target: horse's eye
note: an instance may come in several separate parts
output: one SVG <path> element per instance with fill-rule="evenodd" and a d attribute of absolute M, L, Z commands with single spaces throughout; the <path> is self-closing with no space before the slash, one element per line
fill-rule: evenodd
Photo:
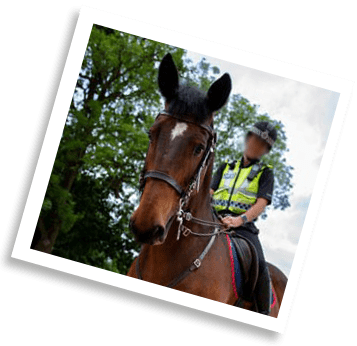
<path fill-rule="evenodd" d="M 204 146 L 203 145 L 199 145 L 197 146 L 196 146 L 194 150 L 194 154 L 197 155 L 201 154 L 204 149 Z"/>

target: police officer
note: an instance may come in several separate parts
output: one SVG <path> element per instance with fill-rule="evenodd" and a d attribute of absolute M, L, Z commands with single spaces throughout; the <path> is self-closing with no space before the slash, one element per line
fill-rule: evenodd
<path fill-rule="evenodd" d="M 258 310 L 258 312 L 268 315 L 270 311 L 271 298 L 270 279 L 263 252 L 258 236 L 259 231 L 254 222 L 257 218 L 264 210 L 267 205 L 271 204 L 274 184 L 274 178 L 272 166 L 263 163 L 260 160 L 263 155 L 268 154 L 277 138 L 277 131 L 271 123 L 267 122 L 257 122 L 248 132 L 245 139 L 245 146 L 243 155 L 240 160 L 229 163 L 225 163 L 219 167 L 213 179 L 211 186 L 211 193 L 213 196 L 214 208 L 223 218 L 223 222 L 238 234 L 240 234 L 249 240 L 255 245 L 259 259 L 259 274 L 255 292 Z"/>

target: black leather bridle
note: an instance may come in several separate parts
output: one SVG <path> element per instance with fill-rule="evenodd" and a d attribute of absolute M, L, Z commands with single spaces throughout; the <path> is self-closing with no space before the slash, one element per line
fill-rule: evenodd
<path fill-rule="evenodd" d="M 212 127 L 179 118 L 165 111 L 159 113 L 155 120 L 162 115 L 174 118 L 182 122 L 191 123 L 205 130 L 209 135 L 209 141 L 204 154 L 191 181 L 187 187 L 183 188 L 176 180 L 166 173 L 154 170 L 146 171 L 145 165 L 140 175 L 140 190 L 143 191 L 145 184 L 147 178 L 154 178 L 165 181 L 177 191 L 180 196 L 179 209 L 177 213 L 177 219 L 179 223 L 178 228 L 177 240 L 179 240 L 181 231 L 185 237 L 191 234 L 199 236 L 210 236 L 211 238 L 199 257 L 194 260 L 191 265 L 172 281 L 166 287 L 174 287 L 188 275 L 193 271 L 200 267 L 203 260 L 215 241 L 217 235 L 224 233 L 230 234 L 231 232 L 226 231 L 227 226 L 220 222 L 215 222 L 199 219 L 195 217 L 188 211 L 184 211 L 184 208 L 187 204 L 191 194 L 194 189 L 196 189 L 198 193 L 200 186 L 200 182 L 202 170 L 206 167 L 212 154 L 213 154 L 216 143 L 216 134 Z M 196 233 L 183 225 L 184 220 L 190 221 L 196 223 L 207 226 L 215 227 L 214 232 L 208 233 Z M 142 280 L 143 279 L 140 272 L 139 256 L 136 262 L 136 269 L 137 277 Z M 174 219 L 172 217 L 169 227 Z"/>
<path fill-rule="evenodd" d="M 183 119 L 164 111 L 158 114 L 155 120 L 162 115 L 176 119 L 182 122 L 191 123 L 205 130 L 209 135 L 208 144 L 196 171 L 187 187 L 183 188 L 176 180 L 169 175 L 161 171 L 153 170 L 146 171 L 145 165 L 140 175 L 140 190 L 143 191 L 145 185 L 146 179 L 150 177 L 165 181 L 177 191 L 180 196 L 179 209 L 177 213 L 177 221 L 179 222 L 177 240 L 179 240 L 181 232 L 186 236 L 192 234 L 200 236 L 211 236 L 217 233 L 216 231 L 212 233 L 195 233 L 183 225 L 184 220 L 219 229 L 218 233 L 229 233 L 224 231 L 228 228 L 221 222 L 216 222 L 199 219 L 195 217 L 188 211 L 183 209 L 187 206 L 190 196 L 195 188 L 198 193 L 200 186 L 201 173 L 207 165 L 210 158 L 214 151 L 216 143 L 216 134 L 212 127 L 206 125 Z M 173 220 L 172 218 L 170 224 Z"/>
<path fill-rule="evenodd" d="M 197 169 L 195 174 L 191 180 L 190 184 L 185 188 L 180 185 L 176 180 L 169 175 L 161 171 L 153 170 L 145 171 L 145 166 L 140 175 L 140 190 L 142 191 L 144 188 L 146 180 L 148 177 L 159 179 L 164 181 L 174 188 L 179 194 L 181 199 L 185 199 L 192 191 L 192 190 L 196 188 L 198 192 L 200 185 L 200 178 L 202 171 L 208 163 L 210 157 L 214 150 L 216 143 L 216 134 L 212 127 L 203 124 L 199 124 L 195 122 L 179 118 L 165 111 L 159 113 L 155 120 L 162 115 L 174 118 L 182 122 L 191 123 L 205 130 L 209 135 L 209 142 L 207 146 L 204 154 Z"/>

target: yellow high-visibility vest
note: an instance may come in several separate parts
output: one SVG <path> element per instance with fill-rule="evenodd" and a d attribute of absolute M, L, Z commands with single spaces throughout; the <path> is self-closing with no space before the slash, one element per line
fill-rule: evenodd
<path fill-rule="evenodd" d="M 232 171 L 228 163 L 223 171 L 221 180 L 217 190 L 213 193 L 213 205 L 216 211 L 229 210 L 237 214 L 241 214 L 245 212 L 256 202 L 259 185 L 259 181 L 264 169 L 268 167 L 272 169 L 272 166 L 258 163 L 252 165 L 246 168 L 240 167 L 241 161 L 238 161 Z"/>

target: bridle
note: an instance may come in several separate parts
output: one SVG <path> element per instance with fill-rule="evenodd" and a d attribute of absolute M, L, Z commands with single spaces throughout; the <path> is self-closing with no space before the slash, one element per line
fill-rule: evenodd
<path fill-rule="evenodd" d="M 219 233 L 229 233 L 221 229 L 226 229 L 225 225 L 221 223 L 213 222 L 200 219 L 193 217 L 189 211 L 184 212 L 184 209 L 187 205 L 191 195 L 194 190 L 199 191 L 202 172 L 207 165 L 211 156 L 214 152 L 217 137 L 215 132 L 212 127 L 206 125 L 183 119 L 165 111 L 161 111 L 157 116 L 155 120 L 161 115 L 177 119 L 182 122 L 190 123 L 203 129 L 209 134 L 208 144 L 196 171 L 187 187 L 183 188 L 176 180 L 169 175 L 161 171 L 153 170 L 146 171 L 145 165 L 140 175 L 140 190 L 143 191 L 147 177 L 155 178 L 164 181 L 176 190 L 180 196 L 179 209 L 177 213 L 177 220 L 179 223 L 177 238 L 179 240 L 181 232 L 186 236 L 190 234 L 201 236 L 208 236 L 215 235 Z M 184 220 L 208 226 L 213 226 L 219 229 L 212 233 L 197 233 L 192 231 L 183 225 Z"/>
<path fill-rule="evenodd" d="M 191 123 L 205 130 L 209 135 L 209 141 L 204 154 L 190 182 L 187 187 L 183 188 L 176 180 L 166 173 L 155 170 L 146 171 L 145 165 L 140 174 L 140 190 L 143 191 L 145 184 L 147 178 L 154 178 L 164 181 L 176 190 L 180 196 L 179 207 L 176 218 L 179 223 L 178 229 L 177 240 L 179 240 L 181 232 L 186 237 L 190 234 L 198 236 L 210 236 L 211 238 L 199 257 L 196 258 L 189 267 L 167 285 L 167 287 L 174 287 L 193 271 L 199 268 L 204 258 L 212 246 L 215 240 L 217 235 L 224 233 L 227 234 L 231 234 L 232 232 L 226 231 L 227 226 L 222 223 L 203 220 L 195 217 L 188 211 L 183 209 L 188 206 L 187 205 L 191 195 L 194 190 L 199 191 L 202 172 L 207 165 L 214 151 L 216 144 L 216 134 L 212 127 L 187 120 L 184 120 L 165 111 L 158 114 L 155 120 L 162 115 L 174 118 L 182 122 Z M 184 220 L 203 225 L 213 227 L 215 227 L 214 232 L 206 233 L 200 233 L 194 232 L 183 224 Z M 142 280 L 143 279 L 140 272 L 139 256 L 136 261 L 136 270 L 137 278 Z M 169 229 L 174 218 L 172 218 L 167 226 Z"/>
<path fill-rule="evenodd" d="M 146 171 L 145 166 L 141 173 L 140 180 L 140 190 L 143 189 L 147 178 L 151 177 L 163 180 L 170 185 L 177 191 L 181 198 L 184 198 L 192 192 L 195 188 L 199 191 L 200 177 L 201 173 L 203 169 L 206 165 L 211 154 L 214 150 L 216 143 L 216 134 L 214 130 L 209 126 L 203 124 L 199 124 L 192 121 L 184 120 L 169 113 L 165 111 L 158 113 L 155 121 L 162 115 L 169 117 L 174 118 L 182 122 L 190 123 L 195 125 L 205 130 L 209 135 L 209 143 L 202 158 L 197 170 L 188 187 L 184 188 L 178 183 L 175 179 L 163 172 L 158 171 L 154 170 Z"/>

